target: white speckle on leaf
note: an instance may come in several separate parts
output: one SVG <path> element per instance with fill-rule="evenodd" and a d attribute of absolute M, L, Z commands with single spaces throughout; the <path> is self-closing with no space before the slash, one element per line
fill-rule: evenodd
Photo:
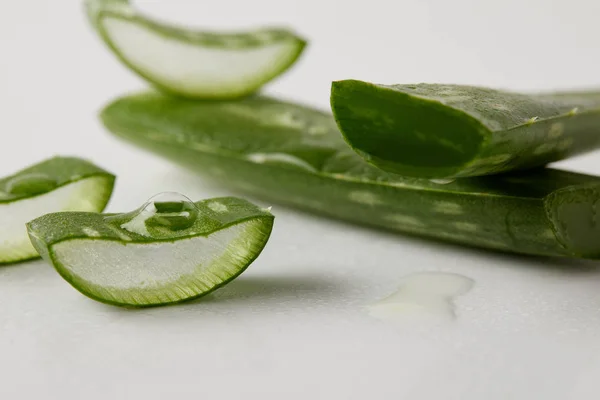
<path fill-rule="evenodd" d="M 305 122 L 296 117 L 293 113 L 289 112 L 277 112 L 279 113 L 274 113 L 267 118 L 265 118 L 265 122 L 269 125 L 280 126 L 288 128 L 297 129 L 303 129 L 305 126 Z"/>
<path fill-rule="evenodd" d="M 207 204 L 208 208 L 218 213 L 223 213 L 228 211 L 228 207 L 220 202 L 213 201 Z"/>
<path fill-rule="evenodd" d="M 413 216 L 401 214 L 393 214 L 386 216 L 386 219 L 393 222 L 403 225 L 422 227 L 426 225 L 422 222 L 422 221 L 417 218 Z"/>
<path fill-rule="evenodd" d="M 307 162 L 295 156 L 283 153 L 251 153 L 246 156 L 249 161 L 260 164 L 271 163 L 275 162 L 278 163 L 287 164 L 302 168 L 311 172 L 315 172 L 317 170 Z"/>
<path fill-rule="evenodd" d="M 100 237 L 101 235 L 99 232 L 91 228 L 87 227 L 83 227 L 82 230 L 87 236 L 92 237 Z"/>
<path fill-rule="evenodd" d="M 512 155 L 508 154 L 500 154 L 498 155 L 492 156 L 485 158 L 480 159 L 473 163 L 473 165 L 493 165 L 493 166 L 502 164 L 508 161 L 512 158 Z"/>
<path fill-rule="evenodd" d="M 554 150 L 556 144 L 554 143 L 544 143 L 537 147 L 533 150 L 533 154 L 538 155 L 550 152 Z"/>
<path fill-rule="evenodd" d="M 568 149 L 573 145 L 574 139 L 572 138 L 566 138 L 557 143 L 556 148 L 561 151 L 567 150 Z"/>
<path fill-rule="evenodd" d="M 557 239 L 556 238 L 555 232 L 550 229 L 548 229 L 544 231 L 541 236 L 545 238 L 553 239 Z"/>
<path fill-rule="evenodd" d="M 439 201 L 434 204 L 433 210 L 440 213 L 452 215 L 458 215 L 463 214 L 463 210 L 461 205 L 456 203 L 445 201 Z"/>
<path fill-rule="evenodd" d="M 369 205 L 373 205 L 382 204 L 382 202 L 377 195 L 370 192 L 364 191 L 352 191 L 349 195 L 350 200 L 357 203 Z"/>
<path fill-rule="evenodd" d="M 457 222 L 453 224 L 457 229 L 470 232 L 474 232 L 478 230 L 479 229 L 477 225 L 472 223 L 464 222 Z"/>
<path fill-rule="evenodd" d="M 431 179 L 430 182 L 436 184 L 443 185 L 451 183 L 455 181 L 455 179 Z"/>
<path fill-rule="evenodd" d="M 563 135 L 564 131 L 564 124 L 557 122 L 558 123 L 553 123 L 550 128 L 548 135 L 549 138 L 554 139 L 555 139 Z"/>
<path fill-rule="evenodd" d="M 308 134 L 311 135 L 321 135 L 325 134 L 330 130 L 326 127 L 321 125 L 313 125 L 308 128 Z"/>

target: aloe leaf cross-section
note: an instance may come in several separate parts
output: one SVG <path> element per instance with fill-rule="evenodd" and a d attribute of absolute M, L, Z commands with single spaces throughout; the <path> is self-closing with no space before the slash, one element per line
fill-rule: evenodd
<path fill-rule="evenodd" d="M 368 162 L 386 171 L 408 176 L 428 178 L 447 178 L 485 175 L 540 166 L 596 149 L 600 146 L 600 91 L 561 92 L 542 94 L 523 94 L 480 87 L 436 84 L 394 85 L 379 85 L 356 80 L 344 80 L 332 83 L 331 96 L 331 107 L 340 129 L 349 145 Z"/>
<path fill-rule="evenodd" d="M 67 210 L 100 212 L 104 209 L 112 194 L 115 178 L 112 174 L 85 160 L 71 157 L 54 157 L 26 168 L 10 176 L 0 179 L 0 264 L 12 263 L 38 257 L 37 251 L 33 248 L 27 235 L 25 223 L 32 219 L 47 213 Z"/>
<path fill-rule="evenodd" d="M 244 32 L 228 33 L 200 31 L 164 24 L 151 19 L 139 12 L 126 0 L 86 0 L 87 13 L 92 24 L 101 37 L 120 60 L 133 71 L 158 88 L 176 95 L 194 98 L 231 98 L 249 95 L 290 68 L 301 54 L 306 44 L 305 40 L 288 30 L 281 28 L 266 28 Z"/>
<path fill-rule="evenodd" d="M 32 243 L 44 259 L 54 266 L 62 277 L 83 294 L 98 301 L 119 306 L 140 307 L 157 306 L 182 302 L 203 296 L 231 281 L 244 271 L 259 255 L 269 239 L 274 218 L 270 211 L 254 205 L 245 200 L 233 197 L 215 198 L 194 203 L 186 197 L 176 193 L 163 193 L 152 198 L 137 210 L 120 214 L 69 212 L 47 214 L 28 223 L 27 227 Z"/>
<path fill-rule="evenodd" d="M 119 137 L 188 167 L 201 174 L 273 202 L 283 203 L 344 220 L 474 246 L 528 254 L 593 258 L 600 258 L 600 178 L 552 169 L 540 169 L 491 177 L 479 177 L 450 180 L 430 180 L 405 177 L 385 172 L 368 164 L 346 145 L 331 115 L 300 105 L 262 96 L 256 96 L 236 101 L 196 102 L 173 98 L 155 93 L 142 93 L 121 98 L 106 107 L 100 115 L 106 127 Z"/>

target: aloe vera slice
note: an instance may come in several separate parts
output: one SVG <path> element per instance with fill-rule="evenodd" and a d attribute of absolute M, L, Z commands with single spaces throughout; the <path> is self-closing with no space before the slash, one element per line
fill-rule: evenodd
<path fill-rule="evenodd" d="M 600 258 L 600 178 L 552 169 L 542 169 L 496 176 L 433 181 L 390 174 L 373 167 L 346 146 L 331 116 L 313 109 L 261 96 L 226 102 L 196 102 L 150 93 L 124 97 L 107 106 L 101 114 L 104 124 L 119 137 L 189 167 L 198 172 L 263 198 L 349 221 L 476 246 L 530 254 L 592 258 Z"/>
<path fill-rule="evenodd" d="M 378 85 L 355 80 L 345 80 L 332 83 L 331 106 L 339 127 L 350 146 L 368 162 L 386 171 L 408 176 L 438 178 L 477 176 L 540 166 L 600 147 L 600 92 L 569 92 L 529 95 L 469 86 L 430 84 L 402 85 Z"/>
<path fill-rule="evenodd" d="M 85 160 L 69 157 L 54 157 L 27 168 L 0 180 L 0 264 L 6 264 L 38 257 L 38 254 L 31 244 L 25 226 L 26 222 L 46 213 L 66 210 L 83 211 L 102 211 L 108 202 L 113 190 L 115 177 L 109 173 Z"/>
<path fill-rule="evenodd" d="M 28 223 L 27 227 L 32 243 L 46 261 L 52 264 L 63 278 L 84 295 L 107 304 L 139 307 L 163 305 L 185 301 L 205 295 L 237 277 L 256 259 L 266 245 L 272 229 L 274 217 L 269 210 L 262 209 L 242 199 L 230 197 L 210 199 L 195 203 L 178 193 L 164 193 L 154 197 L 138 209 L 130 213 L 101 215 L 97 213 L 65 212 L 45 215 Z"/>
<path fill-rule="evenodd" d="M 248 95 L 287 70 L 298 59 L 306 44 L 304 40 L 286 29 L 260 29 L 247 32 L 229 33 L 202 32 L 163 24 L 147 18 L 135 10 L 127 0 L 87 0 L 86 5 L 90 20 L 102 38 L 121 61 L 143 78 L 160 89 L 181 96 L 196 98 L 230 98 Z"/>

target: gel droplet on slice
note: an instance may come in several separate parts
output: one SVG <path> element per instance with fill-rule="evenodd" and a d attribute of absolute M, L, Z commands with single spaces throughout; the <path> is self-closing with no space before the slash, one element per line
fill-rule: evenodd
<path fill-rule="evenodd" d="M 456 317 L 454 299 L 470 291 L 474 283 L 472 279 L 458 274 L 441 272 L 424 272 L 410 275 L 402 279 L 398 291 L 370 306 L 369 311 L 370 315 L 383 320 L 399 320 L 417 317 L 433 318 L 437 320 L 452 320 Z"/>
<path fill-rule="evenodd" d="M 56 180 L 43 173 L 29 173 L 31 174 L 19 175 L 9 180 L 6 184 L 6 191 L 11 194 L 16 195 L 34 195 L 51 191 L 58 187 Z"/>
<path fill-rule="evenodd" d="M 149 230 L 151 228 L 168 229 L 174 231 L 186 229 L 193 225 L 198 218 L 199 210 L 193 202 L 187 197 L 175 192 L 165 192 L 154 196 L 141 207 L 130 213 L 107 217 L 107 219 L 113 220 L 126 220 L 120 224 L 121 228 L 133 233 L 149 237 L 153 236 Z"/>
<path fill-rule="evenodd" d="M 156 211 L 154 215 L 146 221 L 147 225 L 154 226 L 160 226 L 168 228 L 172 230 L 181 230 L 189 228 L 197 220 L 199 211 L 195 204 L 187 197 L 175 192 L 166 192 L 153 197 L 148 203 L 152 202 Z"/>

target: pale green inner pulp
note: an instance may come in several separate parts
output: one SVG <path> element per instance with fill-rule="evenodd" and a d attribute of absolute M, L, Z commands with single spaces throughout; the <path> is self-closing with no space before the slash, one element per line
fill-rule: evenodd
<path fill-rule="evenodd" d="M 105 177 L 94 177 L 75 182 L 61 187 L 45 194 L 8 203 L 0 203 L 0 262 L 10 262 L 37 256 L 37 252 L 33 247 L 28 236 L 25 224 L 31 220 L 47 213 L 65 211 L 85 211 L 96 212 L 100 211 L 106 200 L 106 193 L 102 188 L 107 185 Z"/>
<path fill-rule="evenodd" d="M 52 250 L 59 269 L 63 270 L 71 282 L 84 293 L 110 301 L 131 304 L 152 304 L 172 302 L 196 296 L 213 288 L 237 275 L 251 260 L 256 249 L 248 238 L 254 238 L 261 227 L 260 221 L 250 220 L 221 230 L 207 236 L 198 236 L 169 242 L 127 243 L 97 239 L 78 239 L 61 242 L 53 246 Z"/>
<path fill-rule="evenodd" d="M 269 43 L 256 47 L 222 48 L 193 43 L 180 37 L 168 36 L 162 32 L 158 32 L 141 23 L 125 19 L 106 16 L 100 20 L 101 27 L 110 43 L 127 63 L 144 76 L 155 83 L 176 92 L 189 96 L 212 95 L 220 93 L 231 94 L 242 93 L 264 82 L 287 66 L 297 51 L 297 44 L 291 40 Z"/>

